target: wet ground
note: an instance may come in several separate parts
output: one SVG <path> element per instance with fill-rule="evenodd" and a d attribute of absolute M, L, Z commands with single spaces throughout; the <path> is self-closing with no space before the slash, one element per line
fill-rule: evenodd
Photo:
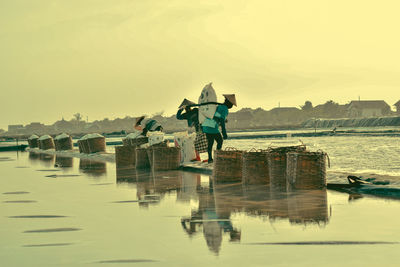
<path fill-rule="evenodd" d="M 218 266 L 294 266 L 397 266 L 399 261 L 400 235 L 398 228 L 400 224 L 400 201 L 360 195 L 351 195 L 328 190 L 277 192 L 262 186 L 244 187 L 238 184 L 212 185 L 208 176 L 193 173 L 177 171 L 151 173 L 146 171 L 116 170 L 115 164 L 37 154 L 9 152 L 0 154 L 0 266 Z"/>

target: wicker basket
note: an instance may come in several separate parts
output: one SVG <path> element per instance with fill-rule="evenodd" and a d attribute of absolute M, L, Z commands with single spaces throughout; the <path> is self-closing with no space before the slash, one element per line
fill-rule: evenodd
<path fill-rule="evenodd" d="M 50 137 L 45 139 L 39 140 L 40 144 L 40 148 L 43 150 L 54 149 L 55 147 L 54 141 L 52 137 Z"/>
<path fill-rule="evenodd" d="M 136 148 L 135 153 L 135 160 L 136 158 L 135 165 L 136 169 L 146 169 L 150 168 L 150 164 L 148 155 L 147 150 L 146 148 Z"/>
<path fill-rule="evenodd" d="M 324 224 L 328 222 L 329 218 L 327 199 L 327 194 L 326 190 L 317 190 L 297 191 L 292 195 L 288 199 L 289 221 L 294 224 L 318 224 L 322 223 Z"/>
<path fill-rule="evenodd" d="M 63 157 L 56 155 L 55 164 L 59 167 L 65 167 L 63 168 L 67 167 L 70 168 L 68 167 L 73 167 L 73 158 L 71 157 Z"/>
<path fill-rule="evenodd" d="M 231 182 L 242 182 L 242 164 L 243 160 L 242 158 L 243 152 L 237 150 L 233 148 L 227 148 L 224 150 L 214 150 L 213 178 L 214 182 L 218 183 Z"/>
<path fill-rule="evenodd" d="M 66 137 L 62 138 L 57 139 L 57 138 L 53 141 L 55 141 L 55 147 L 56 151 L 71 150 L 73 149 L 73 144 L 71 136 Z"/>
<path fill-rule="evenodd" d="M 88 137 L 87 142 L 89 150 L 88 153 L 106 152 L 106 148 L 105 137 L 101 136 L 103 137 L 99 137 L 89 138 Z"/>
<path fill-rule="evenodd" d="M 83 153 L 88 154 L 89 152 L 89 147 L 87 137 L 87 135 L 78 140 L 78 145 L 80 148 L 80 153 Z"/>
<path fill-rule="evenodd" d="M 161 144 L 154 145 L 148 148 L 147 151 L 150 164 L 153 170 L 154 171 L 175 170 L 179 168 L 180 166 L 181 153 L 181 149 L 177 147 L 168 147 Z"/>
<path fill-rule="evenodd" d="M 269 176 L 269 172 L 267 156 L 267 151 L 250 151 L 248 152 L 243 152 L 242 178 L 243 184 L 251 185 L 252 184 L 268 184 L 269 186 L 270 181 Z"/>
<path fill-rule="evenodd" d="M 321 189 L 326 188 L 326 162 L 327 154 L 323 152 L 292 152 L 287 154 L 287 170 L 286 174 L 289 186 L 293 189 Z"/>
<path fill-rule="evenodd" d="M 135 164 L 136 152 L 135 153 L 136 147 L 132 146 L 115 146 L 115 151 L 116 167 L 119 168 L 135 168 Z"/>
<path fill-rule="evenodd" d="M 286 175 L 287 153 L 292 152 L 296 152 L 305 151 L 306 147 L 303 145 L 299 146 L 290 146 L 286 147 L 270 148 L 267 157 L 269 168 L 270 185 L 272 189 L 281 190 L 286 190 L 287 186 Z"/>
<path fill-rule="evenodd" d="M 39 137 L 34 137 L 36 138 L 32 138 L 28 139 L 28 143 L 30 148 L 37 148 L 39 144 L 39 140 L 38 142 Z"/>

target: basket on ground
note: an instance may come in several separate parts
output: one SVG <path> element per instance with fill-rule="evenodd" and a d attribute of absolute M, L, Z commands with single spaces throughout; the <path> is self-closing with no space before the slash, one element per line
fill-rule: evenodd
<path fill-rule="evenodd" d="M 295 189 L 321 189 L 326 188 L 326 162 L 327 154 L 323 152 L 291 152 L 287 154 L 287 170 L 286 174 L 289 187 Z"/>
<path fill-rule="evenodd" d="M 265 184 L 269 185 L 270 182 L 267 155 L 268 151 L 263 151 L 261 150 L 257 151 L 253 151 L 243 152 L 242 179 L 243 183 L 248 185 L 255 184 Z"/>
<path fill-rule="evenodd" d="M 243 159 L 242 158 L 243 152 L 235 149 L 236 148 L 227 148 L 224 150 L 215 150 L 214 153 L 213 176 L 214 182 L 218 183 L 229 182 L 242 182 L 242 163 Z"/>

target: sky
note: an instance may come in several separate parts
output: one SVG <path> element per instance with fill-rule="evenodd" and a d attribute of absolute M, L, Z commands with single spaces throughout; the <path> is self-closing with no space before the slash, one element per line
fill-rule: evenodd
<path fill-rule="evenodd" d="M 232 112 L 245 107 L 271 109 L 275 107 L 302 106 L 307 99 L 315 105 L 331 100 L 343 104 L 353 100 L 384 100 L 391 106 L 400 99 L 400 37 L 398 33 L 400 1 L 394 0 L 230 0 L 64 0 L 0 0 L 0 128 L 6 130 L 9 124 L 27 124 L 31 122 L 53 123 L 63 117 L 69 121 L 77 111 L 90 121 L 163 112 L 166 116 L 174 114 L 181 101 L 186 98 L 196 102 L 202 88 L 211 81 L 221 101 L 223 93 L 236 93 L 238 105 Z"/>

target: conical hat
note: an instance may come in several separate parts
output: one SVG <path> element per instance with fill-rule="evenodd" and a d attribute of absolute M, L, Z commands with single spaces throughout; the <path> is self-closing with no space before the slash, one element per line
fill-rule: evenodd
<path fill-rule="evenodd" d="M 230 102 L 234 105 L 237 106 L 237 104 L 235 94 L 223 94 L 224 97 Z"/>
<path fill-rule="evenodd" d="M 195 103 L 185 98 L 181 104 L 180 104 L 179 108 L 181 108 L 185 107 L 189 105 L 194 105 Z"/>
<path fill-rule="evenodd" d="M 144 116 L 139 116 L 141 117 L 137 117 L 136 120 L 136 124 L 140 121 L 144 119 L 146 117 Z"/>

